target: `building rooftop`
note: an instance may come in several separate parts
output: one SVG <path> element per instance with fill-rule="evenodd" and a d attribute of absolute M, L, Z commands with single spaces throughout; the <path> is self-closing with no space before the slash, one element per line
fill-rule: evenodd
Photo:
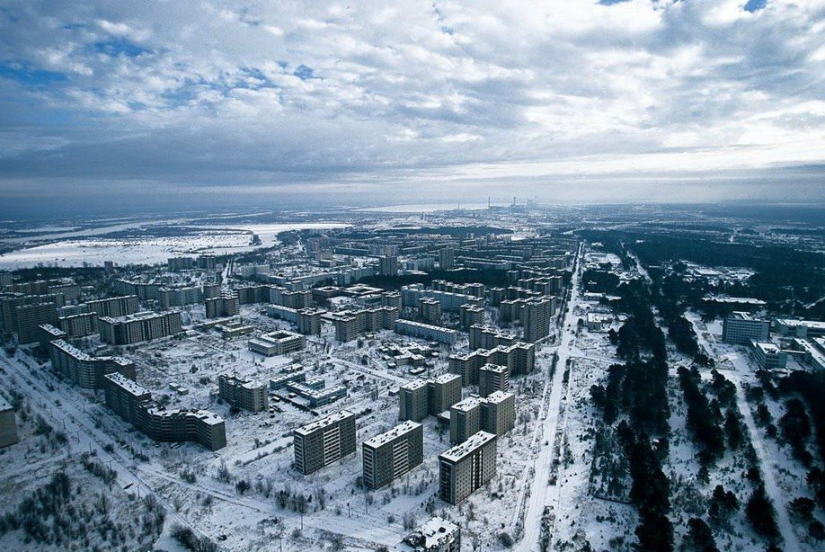
<path fill-rule="evenodd" d="M 80 350 L 63 340 L 56 340 L 51 342 L 51 345 L 61 350 L 76 359 L 82 361 L 88 361 L 93 359 L 88 354 Z"/>
<path fill-rule="evenodd" d="M 461 376 L 457 374 L 446 373 L 435 377 L 432 381 L 436 383 L 441 384 L 448 383 L 457 379 L 460 380 Z"/>
<path fill-rule="evenodd" d="M 0 412 L 2 412 L 7 411 L 12 409 L 11 405 L 6 400 L 6 399 L 1 396 L 0 397 Z"/>
<path fill-rule="evenodd" d="M 412 381 L 401 386 L 401 389 L 411 390 L 415 390 L 427 386 L 428 381 L 423 379 L 417 379 Z"/>
<path fill-rule="evenodd" d="M 150 311 L 145 311 L 118 317 L 101 317 L 98 319 L 110 324 L 119 323 L 132 322 L 152 319 L 166 316 L 177 311 L 169 311 L 157 313 Z"/>
<path fill-rule="evenodd" d="M 499 404 L 504 402 L 515 396 L 513 392 L 505 392 L 498 390 L 486 396 L 486 402 L 495 404 Z"/>
<path fill-rule="evenodd" d="M 134 396 L 138 396 L 145 395 L 150 393 L 147 389 L 119 373 L 115 372 L 110 374 L 107 374 L 103 377 L 111 381 Z"/>
<path fill-rule="evenodd" d="M 482 366 L 479 370 L 483 370 L 491 372 L 503 373 L 510 372 L 507 366 L 498 365 L 494 364 L 489 364 L 489 363 Z"/>
<path fill-rule="evenodd" d="M 422 426 L 422 424 L 408 420 L 407 420 L 388 431 L 373 437 L 364 442 L 364 446 L 375 448 L 392 441 L 402 435 L 404 435 Z"/>
<path fill-rule="evenodd" d="M 483 431 L 479 431 L 460 444 L 442 453 L 438 458 L 454 462 L 459 461 L 479 448 L 496 439 L 496 435 Z"/>
<path fill-rule="evenodd" d="M 313 422 L 295 429 L 294 433 L 302 435 L 308 435 L 320 429 L 342 421 L 350 417 L 354 418 L 354 414 L 351 412 L 346 410 L 342 410 Z"/>
<path fill-rule="evenodd" d="M 772 343 L 768 342 L 760 342 L 752 341 L 752 345 L 756 348 L 760 350 L 765 354 L 779 354 L 781 349 Z"/>
<path fill-rule="evenodd" d="M 799 327 L 803 326 L 808 328 L 812 328 L 816 329 L 825 330 L 825 322 L 819 321 L 806 320 L 786 319 L 776 319 L 776 323 L 779 324 L 790 327 Z"/>
<path fill-rule="evenodd" d="M 475 408 L 481 404 L 481 399 L 475 396 L 470 396 L 455 404 L 450 408 L 461 411 L 468 411 Z"/>

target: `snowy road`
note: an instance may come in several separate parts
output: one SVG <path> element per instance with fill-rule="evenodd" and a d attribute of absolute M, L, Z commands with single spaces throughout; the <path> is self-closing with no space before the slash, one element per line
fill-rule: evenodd
<path fill-rule="evenodd" d="M 751 369 L 746 359 L 740 354 L 728 355 L 736 369 L 735 373 L 728 374 L 728 378 L 735 384 L 737 393 L 737 402 L 739 409 L 743 416 L 751 436 L 753 445 L 761 468 L 762 477 L 766 492 L 773 503 L 777 515 L 776 519 L 784 544 L 783 551 L 788 552 L 799 552 L 801 548 L 786 508 L 784 494 L 776 483 L 774 474 L 775 466 L 771 464 L 765 449 L 765 444 L 761 434 L 754 421 L 741 384 L 741 375 L 750 373 Z"/>
<path fill-rule="evenodd" d="M 548 485 L 552 458 L 560 416 L 560 409 L 563 397 L 563 378 L 567 362 L 571 355 L 571 350 L 577 326 L 577 318 L 572 308 L 579 294 L 580 274 L 577 269 L 581 255 L 580 245 L 574 264 L 570 298 L 567 304 L 567 310 L 562 328 L 562 336 L 558 351 L 558 359 L 552 381 L 548 380 L 550 388 L 549 400 L 543 403 L 544 411 L 540 416 L 541 422 L 535 430 L 544 440 L 538 455 L 534 462 L 532 469 L 525 473 L 525 478 L 530 477 L 529 471 L 533 472 L 524 518 L 524 530 L 523 539 L 513 548 L 521 552 L 540 551 L 541 519 L 547 505 L 555 512 L 558 501 L 557 489 Z"/>

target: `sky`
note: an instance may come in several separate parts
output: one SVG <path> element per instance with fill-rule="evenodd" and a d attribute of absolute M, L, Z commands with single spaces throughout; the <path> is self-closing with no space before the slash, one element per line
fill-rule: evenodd
<path fill-rule="evenodd" d="M 425 2 L 400 0 L 371 2 L 130 0 L 26 1 L 0 0 L 0 218 L 14 218 L 30 211 L 160 209 L 213 206 L 299 207 L 437 202 L 527 201 L 574 203 L 764 201 L 825 204 L 825 0 L 582 0 Z"/>

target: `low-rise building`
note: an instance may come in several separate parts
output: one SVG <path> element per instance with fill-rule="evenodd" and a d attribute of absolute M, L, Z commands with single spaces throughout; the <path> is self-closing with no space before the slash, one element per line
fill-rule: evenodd
<path fill-rule="evenodd" d="M 461 536 L 460 527 L 439 517 L 434 517 L 428 521 L 415 531 L 404 537 L 401 547 L 401 551 L 420 552 L 461 552 Z"/>
<path fill-rule="evenodd" d="M 762 369 L 770 370 L 773 369 L 784 369 L 787 364 L 787 353 L 772 343 L 768 342 L 751 341 L 751 345 L 757 362 Z"/>
<path fill-rule="evenodd" d="M 301 350 L 306 347 L 306 337 L 300 334 L 284 331 L 277 331 L 248 340 L 248 349 L 253 352 L 267 357 L 271 356 L 282 355 Z"/>

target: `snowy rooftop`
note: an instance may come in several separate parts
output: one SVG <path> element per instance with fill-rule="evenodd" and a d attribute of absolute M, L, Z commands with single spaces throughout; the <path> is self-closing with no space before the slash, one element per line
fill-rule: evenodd
<path fill-rule="evenodd" d="M 401 386 L 402 389 L 411 390 L 415 390 L 424 387 L 428 384 L 428 381 L 423 379 L 417 379 L 405 384 Z"/>
<path fill-rule="evenodd" d="M 0 397 L 0 411 L 4 411 L 11 410 L 12 408 L 10 404 L 1 396 Z"/>
<path fill-rule="evenodd" d="M 162 317 L 170 313 L 168 312 L 170 311 L 158 313 L 150 311 L 146 311 L 119 317 L 100 317 L 99 319 L 109 323 L 118 323 L 139 321 L 152 319 Z"/>
<path fill-rule="evenodd" d="M 400 436 L 410 432 L 422 426 L 422 424 L 408 420 L 386 432 L 373 437 L 364 442 L 365 446 L 376 448 L 393 440 Z"/>
<path fill-rule="evenodd" d="M 110 380 L 134 396 L 138 396 L 148 394 L 149 391 L 131 379 L 127 378 L 119 373 L 115 372 L 110 374 L 106 374 L 104 377 Z"/>
<path fill-rule="evenodd" d="M 350 417 L 354 417 L 354 414 L 346 410 L 342 410 L 338 412 L 308 424 L 295 429 L 294 432 L 302 435 L 308 435 L 321 428 L 329 426 L 342 421 Z"/>
<path fill-rule="evenodd" d="M 435 377 L 433 380 L 435 383 L 442 384 L 450 382 L 461 378 L 459 374 L 446 373 Z"/>
<path fill-rule="evenodd" d="M 479 448 L 496 439 L 496 435 L 483 431 L 479 431 L 460 444 L 442 453 L 439 457 L 449 461 L 455 462 L 459 461 Z"/>
<path fill-rule="evenodd" d="M 776 323 L 782 325 L 789 327 L 805 327 L 814 329 L 825 330 L 825 322 L 819 321 L 804 320 L 786 319 L 776 319 Z"/>
<path fill-rule="evenodd" d="M 463 411 L 468 411 L 479 406 L 482 400 L 478 397 L 471 396 L 453 405 L 452 409 Z"/>
<path fill-rule="evenodd" d="M 53 346 L 63 351 L 78 360 L 84 361 L 91 360 L 92 357 L 63 340 L 56 340 L 51 342 L 52 346 Z"/>
<path fill-rule="evenodd" d="M 501 373 L 506 373 L 510 371 L 507 366 L 498 365 L 494 364 L 490 364 L 488 363 L 481 367 L 480 370 L 485 370 L 485 371 Z"/>
<path fill-rule="evenodd" d="M 508 392 L 504 392 L 499 390 L 489 394 L 486 398 L 487 403 L 499 404 L 509 399 L 514 396 L 514 393 Z"/>

